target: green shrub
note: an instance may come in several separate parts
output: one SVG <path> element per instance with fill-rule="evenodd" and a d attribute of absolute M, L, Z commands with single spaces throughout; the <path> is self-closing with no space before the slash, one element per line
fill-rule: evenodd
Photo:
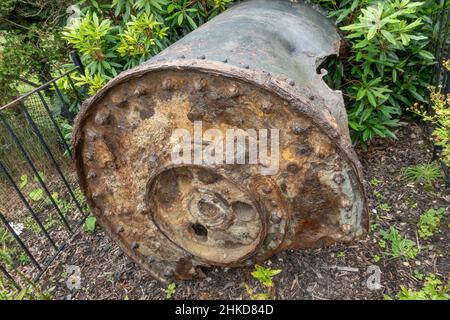
<path fill-rule="evenodd" d="M 428 103 L 427 87 L 430 82 L 434 60 L 433 54 L 427 50 L 436 40 L 432 17 L 440 8 L 438 2 L 429 0 L 422 2 L 406 0 L 346 0 L 338 2 L 334 0 L 316 0 L 312 2 L 327 10 L 330 17 L 334 18 L 344 33 L 351 50 L 349 54 L 328 61 L 324 67 L 330 71 L 326 79 L 330 86 L 343 91 L 348 108 L 349 124 L 353 132 L 353 140 L 362 142 L 364 148 L 370 139 L 377 136 L 395 138 L 392 129 L 397 126 L 399 117 L 403 110 L 417 102 Z M 89 71 L 78 79 L 78 84 L 90 84 L 90 95 L 99 90 L 107 80 L 115 76 L 118 72 L 138 65 L 225 9 L 232 3 L 238 1 L 226 0 L 180 1 L 156 0 L 115 0 L 110 4 L 100 4 L 94 0 L 81 0 L 84 16 L 67 28 L 63 35 L 66 40 L 82 54 L 83 62 Z"/>
<path fill-rule="evenodd" d="M 63 31 L 63 36 L 81 55 L 81 59 L 88 71 L 77 79 L 77 85 L 89 84 L 90 88 L 90 94 L 94 94 L 110 79 L 122 71 L 139 65 L 203 23 L 227 8 L 231 0 L 212 0 L 197 1 L 183 0 L 179 1 L 157 0 L 114 0 L 109 4 L 100 4 L 94 0 L 89 1 L 81 0 L 80 3 L 84 5 L 82 18 L 77 19 Z"/>
<path fill-rule="evenodd" d="M 353 140 L 362 142 L 363 147 L 372 138 L 377 136 L 395 138 L 392 129 L 397 126 L 400 113 L 417 101 L 427 103 L 427 87 L 431 79 L 432 71 L 431 66 L 434 62 L 433 54 L 427 50 L 435 39 L 432 18 L 439 7 L 436 1 L 389 0 L 385 1 L 363 0 L 351 0 L 337 2 L 333 0 L 314 1 L 329 10 L 329 17 L 335 18 L 351 48 L 350 56 L 331 60 L 326 67 L 331 71 L 327 79 L 329 85 L 344 92 L 347 102 L 350 127 L 353 131 Z"/>

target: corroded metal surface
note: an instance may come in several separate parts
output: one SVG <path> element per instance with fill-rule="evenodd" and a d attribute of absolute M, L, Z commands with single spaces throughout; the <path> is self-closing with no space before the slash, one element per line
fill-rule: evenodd
<path fill-rule="evenodd" d="M 329 89 L 315 70 L 327 55 L 338 54 L 340 40 L 334 26 L 322 15 L 305 5 L 283 1 L 254 0 L 237 5 L 190 34 L 140 67 L 122 73 L 83 106 L 75 125 L 73 143 L 79 179 L 92 209 L 103 227 L 119 244 L 125 252 L 158 279 L 164 282 L 173 277 L 185 279 L 201 275 L 201 266 L 230 266 L 251 265 L 285 249 L 318 247 L 337 242 L 346 242 L 365 235 L 367 226 L 367 209 L 359 162 L 351 146 L 341 93 Z M 280 129 L 280 154 L 279 171 L 272 175 L 261 175 L 262 164 L 209 165 L 205 163 L 174 165 L 170 153 L 181 142 L 171 138 L 175 128 L 183 128 L 194 135 L 194 121 L 202 121 L 202 131 L 213 128 L 225 133 L 229 129 Z"/>

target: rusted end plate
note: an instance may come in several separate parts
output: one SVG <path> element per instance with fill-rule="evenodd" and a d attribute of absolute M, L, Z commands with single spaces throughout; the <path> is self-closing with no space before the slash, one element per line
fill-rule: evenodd
<path fill-rule="evenodd" d="M 158 279 L 164 281 L 172 277 L 191 278 L 200 274 L 199 266 L 234 266 L 251 264 L 287 248 L 308 248 L 352 240 L 365 234 L 367 226 L 367 210 L 359 165 L 348 139 L 348 135 L 325 109 L 321 109 L 281 77 L 272 76 L 263 71 L 244 69 L 222 62 L 181 59 L 148 64 L 121 74 L 82 107 L 74 128 L 73 144 L 79 178 L 91 208 L 108 234 L 117 241 L 125 252 Z M 174 137 L 174 130 L 181 129 L 195 137 L 194 123 L 201 123 L 200 133 L 206 146 L 215 142 L 207 133 L 213 129 L 226 135 L 228 129 L 241 129 L 248 142 L 255 138 L 248 129 L 279 129 L 279 165 L 273 174 L 266 174 L 273 163 L 213 164 L 204 163 L 176 164 L 172 158 L 173 150 L 180 150 L 186 142 Z"/>

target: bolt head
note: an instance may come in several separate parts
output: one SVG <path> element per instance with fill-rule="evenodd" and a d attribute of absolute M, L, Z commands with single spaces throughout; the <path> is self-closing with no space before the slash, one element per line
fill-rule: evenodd
<path fill-rule="evenodd" d="M 96 178 L 96 172 L 94 171 L 89 171 L 88 176 L 87 174 L 87 179 L 91 179 L 89 180 Z"/>
<path fill-rule="evenodd" d="M 292 128 L 293 133 L 297 135 L 301 134 L 301 132 L 302 134 L 304 130 L 302 129 L 300 125 L 296 124 L 294 124 Z"/>
<path fill-rule="evenodd" d="M 271 193 L 272 189 L 271 187 L 267 186 L 263 186 L 261 189 L 263 193 L 267 194 Z"/>
<path fill-rule="evenodd" d="M 206 80 L 202 79 L 200 79 L 194 82 L 194 88 L 199 91 L 203 90 L 206 86 Z"/>
<path fill-rule="evenodd" d="M 277 213 L 273 212 L 271 215 L 270 219 L 273 223 L 278 224 L 281 220 L 281 218 Z"/>
<path fill-rule="evenodd" d="M 298 172 L 299 168 L 297 164 L 295 163 L 289 163 L 287 166 L 288 173 L 289 172 L 294 173 Z"/>
<path fill-rule="evenodd" d="M 162 88 L 165 90 L 170 90 L 174 87 L 173 86 L 171 79 L 165 79 L 162 83 Z"/>
<path fill-rule="evenodd" d="M 134 92 L 134 95 L 138 97 L 144 96 L 147 93 L 145 89 L 141 87 L 137 87 Z"/>
<path fill-rule="evenodd" d="M 132 242 L 131 247 L 131 249 L 135 250 L 139 248 L 139 244 L 136 242 Z"/>
<path fill-rule="evenodd" d="M 270 113 L 272 110 L 272 104 L 269 102 L 264 102 L 262 106 L 261 107 L 262 112 L 266 113 Z"/>
<path fill-rule="evenodd" d="M 341 185 L 345 180 L 344 176 L 343 175 L 339 173 L 340 174 L 336 174 L 333 178 L 333 180 L 336 184 Z"/>

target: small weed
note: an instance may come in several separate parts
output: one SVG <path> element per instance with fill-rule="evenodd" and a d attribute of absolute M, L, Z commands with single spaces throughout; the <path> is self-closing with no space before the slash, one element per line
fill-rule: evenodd
<path fill-rule="evenodd" d="M 379 255 L 374 255 L 373 257 L 373 261 L 376 263 L 380 262 L 381 260 L 381 256 Z"/>
<path fill-rule="evenodd" d="M 94 232 L 96 225 L 96 217 L 91 215 L 88 217 L 87 217 L 84 223 L 84 230 L 89 233 L 90 233 Z"/>
<path fill-rule="evenodd" d="M 376 178 L 373 178 L 369 180 L 369 184 L 373 187 L 379 187 L 377 186 L 381 185 L 382 181 Z"/>
<path fill-rule="evenodd" d="M 420 238 L 427 239 L 434 235 L 439 229 L 440 224 L 441 220 L 444 216 L 445 212 L 445 208 L 440 208 L 437 210 L 431 208 L 427 210 L 420 216 L 418 233 Z"/>
<path fill-rule="evenodd" d="M 373 190 L 373 195 L 376 200 L 381 200 L 383 196 L 382 195 L 381 193 L 375 190 L 374 192 Z"/>
<path fill-rule="evenodd" d="M 421 281 L 423 280 L 424 276 L 424 274 L 423 274 L 417 270 L 414 270 L 413 273 L 413 277 L 418 280 Z"/>
<path fill-rule="evenodd" d="M 37 202 L 43 199 L 44 197 L 44 190 L 40 187 L 39 187 L 32 189 L 32 190 L 28 195 L 28 196 L 32 201 Z M 40 184 L 40 180 L 45 183 L 45 175 L 43 172 L 39 171 L 38 173 L 39 174 L 34 176 L 34 180 L 36 184 Z M 28 178 L 26 175 L 22 175 L 21 178 L 21 182 L 19 187 L 24 188 L 28 183 Z"/>
<path fill-rule="evenodd" d="M 171 299 L 175 293 L 176 291 L 176 284 L 172 282 L 173 283 L 170 283 L 167 287 L 165 291 L 166 297 L 167 299 Z"/>
<path fill-rule="evenodd" d="M 387 231 L 382 229 L 380 232 L 381 237 L 386 241 L 390 243 L 390 250 L 387 254 L 394 258 L 398 258 L 413 259 L 415 258 L 419 251 L 415 243 L 411 240 L 401 235 L 399 231 L 396 228 L 392 227 Z M 381 239 L 379 242 L 380 247 L 383 248 L 380 243 Z M 384 247 L 386 247 L 386 243 L 384 243 Z"/>
<path fill-rule="evenodd" d="M 9 231 L 1 225 L 0 226 L 0 261 L 4 263 L 5 265 L 12 266 L 14 263 L 14 258 L 17 254 L 17 250 L 14 245 L 14 241 L 15 241 L 13 237 Z"/>
<path fill-rule="evenodd" d="M 389 212 L 392 208 L 388 203 L 383 203 L 379 205 L 378 208 L 381 211 L 385 212 Z"/>
<path fill-rule="evenodd" d="M 337 255 L 337 258 L 344 258 L 345 256 L 345 252 L 341 252 L 343 251 L 339 252 Z"/>
<path fill-rule="evenodd" d="M 401 290 L 396 296 L 398 300 L 450 300 L 450 296 L 448 293 L 450 289 L 450 284 L 443 285 L 441 280 L 437 278 L 434 274 L 430 274 L 425 280 L 425 283 L 420 291 L 415 291 L 411 289 L 401 286 Z M 391 300 L 393 299 L 385 294 L 385 300 Z"/>
<path fill-rule="evenodd" d="M 425 163 L 401 169 L 401 178 L 406 181 L 410 183 L 420 183 L 424 185 L 427 189 L 431 189 L 434 183 L 441 179 L 442 179 L 442 173 L 440 168 L 438 164 L 434 163 Z"/>
<path fill-rule="evenodd" d="M 3 300 L 49 300 L 53 299 L 52 293 L 54 289 L 54 287 L 44 290 L 41 289 L 39 285 L 34 283 L 18 271 L 16 270 L 24 281 L 29 284 L 21 289 L 17 284 L 13 283 L 0 274 L 0 301 Z"/>
<path fill-rule="evenodd" d="M 112 284 L 113 282 L 113 272 L 104 272 L 103 275 L 105 277 L 106 281 Z"/>
<path fill-rule="evenodd" d="M 369 232 L 372 233 L 379 229 L 380 226 L 379 223 L 371 223 L 369 227 Z"/>
<path fill-rule="evenodd" d="M 245 283 L 247 293 L 252 300 L 267 300 L 274 299 L 275 295 L 275 289 L 273 281 L 273 277 L 281 273 L 282 269 L 273 269 L 264 267 L 259 265 L 255 265 L 255 271 L 251 272 L 252 277 L 256 279 L 261 285 L 267 289 L 267 292 L 263 293 L 255 293 L 253 288 L 246 284 Z"/>

